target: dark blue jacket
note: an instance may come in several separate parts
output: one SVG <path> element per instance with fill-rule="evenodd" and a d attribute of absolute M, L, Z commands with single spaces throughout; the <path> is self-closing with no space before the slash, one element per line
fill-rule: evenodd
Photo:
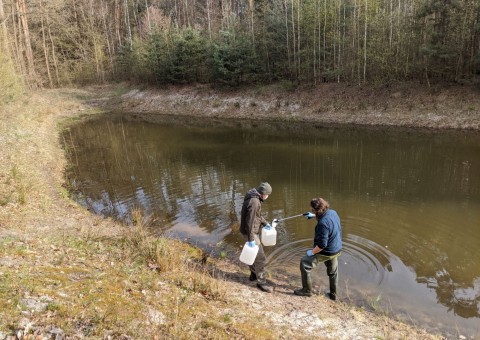
<path fill-rule="evenodd" d="M 313 247 L 317 246 L 323 250 L 319 254 L 328 255 L 332 255 L 336 254 L 341 251 L 342 247 L 342 233 L 341 228 L 340 219 L 338 215 L 335 211 L 331 209 L 327 209 L 318 219 L 317 226 L 316 224 L 315 231 L 314 243 Z"/>

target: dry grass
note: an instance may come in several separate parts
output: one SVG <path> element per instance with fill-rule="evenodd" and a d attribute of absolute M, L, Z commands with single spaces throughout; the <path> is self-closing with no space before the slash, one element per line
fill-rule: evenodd
<path fill-rule="evenodd" d="M 179 245 L 162 240 L 144 239 L 135 232 L 129 232 L 121 241 L 109 238 L 89 239 L 70 237 L 63 239 L 50 238 L 37 242 L 4 241 L 0 248 L 3 258 L 12 261 L 3 268 L 0 292 L 0 331 L 17 330 L 25 314 L 37 329 L 46 329 L 50 323 L 70 334 L 99 337 L 111 332 L 142 338 L 149 338 L 153 331 L 180 335 L 190 332 L 195 323 L 179 321 L 191 319 L 193 309 L 207 316 L 215 313 L 206 300 L 224 299 L 224 287 L 206 272 L 198 272 L 188 266 L 188 262 L 196 259 L 186 255 L 178 257 Z M 163 261 L 170 260 L 171 264 L 160 272 L 153 266 L 147 249 L 162 250 L 154 253 Z M 42 300 L 48 301 L 46 306 L 27 307 L 29 298 L 40 305 Z M 199 325 L 206 321 L 199 317 Z M 143 242 L 138 249 L 139 238 Z M 188 246 L 182 245 L 185 250 Z"/>
<path fill-rule="evenodd" d="M 183 338 L 200 328 L 207 334 L 215 336 L 224 334 L 226 326 L 222 319 L 215 320 L 216 308 L 207 301 L 216 301 L 225 305 L 225 284 L 211 276 L 206 269 L 202 269 L 200 251 L 185 244 L 161 238 L 154 238 L 139 225 L 127 231 L 119 238 L 105 237 L 49 237 L 37 240 L 21 241 L 14 237 L 2 238 L 0 249 L 2 256 L 2 267 L 0 291 L 0 331 L 6 332 L 18 329 L 25 316 L 36 326 L 31 330 L 47 330 L 51 323 L 67 334 L 76 334 L 80 336 L 103 337 L 107 334 L 126 335 L 136 338 L 149 338 L 154 334 L 169 334 Z M 26 300 L 34 300 L 38 306 L 30 307 Z M 47 301 L 47 306 L 40 306 L 43 300 Z"/>

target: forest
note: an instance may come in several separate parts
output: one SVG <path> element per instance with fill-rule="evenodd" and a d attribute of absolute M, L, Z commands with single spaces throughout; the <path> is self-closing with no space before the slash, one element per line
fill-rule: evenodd
<path fill-rule="evenodd" d="M 346 82 L 355 84 L 415 80 L 427 84 L 453 82 L 461 84 L 476 84 L 480 73 L 480 0 L 0 0 L 0 61 L 0 75 L 4 92 L 13 91 L 19 83 L 29 88 L 55 87 L 127 80 L 151 85 L 204 83 L 230 87 L 277 82 L 312 85 L 324 82 Z"/>

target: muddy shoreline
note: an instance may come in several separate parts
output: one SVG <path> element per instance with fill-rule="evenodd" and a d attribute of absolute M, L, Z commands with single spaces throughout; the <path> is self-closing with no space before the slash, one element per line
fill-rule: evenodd
<path fill-rule="evenodd" d="M 480 89 L 473 87 L 445 87 L 427 90 L 418 83 L 392 86 L 363 87 L 341 84 L 325 84 L 312 88 L 289 91 L 273 86 L 261 88 L 232 91 L 219 90 L 204 86 L 171 87 L 159 89 L 148 89 L 128 88 L 125 93 L 109 101 L 107 106 L 114 110 L 129 113 L 134 117 L 144 120 L 155 121 L 160 116 L 182 116 L 213 119 L 234 120 L 236 125 L 249 121 L 270 121 L 278 124 L 303 123 L 316 127 L 351 127 L 412 128 L 424 131 L 432 130 L 451 131 L 480 131 Z"/>

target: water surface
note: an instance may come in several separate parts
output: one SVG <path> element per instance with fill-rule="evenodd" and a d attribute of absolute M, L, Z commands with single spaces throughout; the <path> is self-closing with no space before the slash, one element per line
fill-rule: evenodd
<path fill-rule="evenodd" d="M 457 132 L 436 132 L 400 129 L 328 128 L 306 124 L 193 120 L 189 118 L 164 117 L 155 122 L 146 122 L 130 117 L 109 117 L 74 126 L 63 134 L 72 166 L 68 176 L 80 202 L 96 213 L 130 222 L 132 209 L 140 209 L 150 220 L 153 228 L 160 233 L 186 240 L 216 254 L 223 253 L 237 260 L 243 241 L 237 229 L 244 193 L 264 181 L 270 182 L 274 191 L 262 207 L 267 220 L 294 215 L 308 211 L 310 198 L 323 196 L 341 216 L 343 230 L 344 250 L 340 260 L 341 299 L 391 314 L 398 318 L 435 331 L 480 337 L 480 137 L 477 133 Z M 300 284 L 299 259 L 312 244 L 315 222 L 299 217 L 279 224 L 277 246 L 266 248 L 269 275 L 288 278 L 292 284 Z M 314 270 L 313 282 L 320 291 L 326 291 L 328 282 L 324 267 Z"/>

